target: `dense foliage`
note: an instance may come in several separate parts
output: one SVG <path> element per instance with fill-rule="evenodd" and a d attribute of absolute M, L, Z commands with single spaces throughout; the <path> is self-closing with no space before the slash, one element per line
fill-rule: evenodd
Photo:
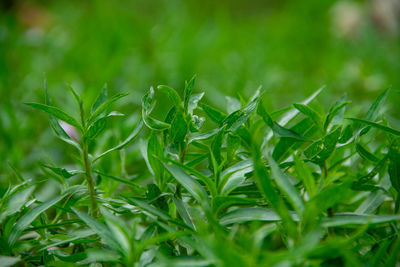
<path fill-rule="evenodd" d="M 163 85 L 151 89 L 143 96 L 141 116 L 113 111 L 119 99 L 131 97 L 126 94 L 108 95 L 106 86 L 90 106 L 70 87 L 71 93 L 77 104 L 78 116 L 74 116 L 54 104 L 46 87 L 46 103 L 25 103 L 31 107 L 46 112 L 55 135 L 71 147 L 60 152 L 71 153 L 72 165 L 60 166 L 49 157 L 38 165 L 42 173 L 39 179 L 29 180 L 14 167 L 14 182 L 0 193 L 0 261 L 3 266 L 20 265 L 71 266 L 97 263 L 106 266 L 304 266 L 336 265 L 357 266 L 395 265 L 399 261 L 400 151 L 400 131 L 390 126 L 384 115 L 385 99 L 394 93 L 388 89 L 380 93 L 368 109 L 356 114 L 345 111 L 352 104 L 345 95 L 334 101 L 327 111 L 312 103 L 324 89 L 318 90 L 307 99 L 273 112 L 263 102 L 265 96 L 260 87 L 249 100 L 227 96 L 227 110 L 223 111 L 201 100 L 205 94 L 194 89 L 194 78 L 185 83 L 182 97 L 174 89 Z M 32 192 L 42 186 L 52 188 L 41 202 Z M 169 107 L 161 118 L 156 100 Z M 114 122 L 127 120 L 123 127 Z M 61 143 L 54 143 L 55 148 L 61 149 Z M 132 126 L 127 133 L 126 125 Z"/>

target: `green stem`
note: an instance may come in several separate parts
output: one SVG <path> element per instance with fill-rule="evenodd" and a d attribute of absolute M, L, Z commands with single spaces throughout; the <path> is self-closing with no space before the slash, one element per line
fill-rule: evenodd
<path fill-rule="evenodd" d="M 88 147 L 88 143 L 85 139 L 83 142 L 83 159 L 85 167 L 85 171 L 86 175 L 85 176 L 88 184 L 88 188 L 90 200 L 90 213 L 92 217 L 97 217 L 98 213 L 98 209 L 97 204 L 96 195 L 93 176 L 92 175 L 92 168 L 91 163 L 89 159 Z"/>
<path fill-rule="evenodd" d="M 183 144 L 179 144 L 179 159 L 180 163 L 184 164 L 185 157 L 187 149 L 187 145 L 186 142 Z M 176 194 L 179 199 L 182 199 L 182 187 L 180 183 L 178 183 L 176 190 Z"/>
<path fill-rule="evenodd" d="M 325 182 L 328 178 L 328 170 L 326 161 L 323 162 L 323 167 L 325 179 L 324 178 Z M 334 218 L 334 207 L 330 207 L 327 209 L 328 217 L 332 218 L 333 216 Z M 334 234 L 334 230 L 333 228 L 329 228 L 329 230 L 328 230 L 330 235 L 333 235 Z"/>

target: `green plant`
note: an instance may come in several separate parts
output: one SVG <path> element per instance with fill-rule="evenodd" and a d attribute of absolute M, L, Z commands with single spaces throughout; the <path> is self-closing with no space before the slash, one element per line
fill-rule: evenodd
<path fill-rule="evenodd" d="M 346 110 L 350 103 L 345 95 L 340 98 L 325 112 L 313 104 L 321 89 L 302 102 L 274 112 L 269 112 L 263 101 L 263 91 L 259 88 L 249 100 L 229 97 L 226 112 L 201 102 L 205 93 L 193 93 L 195 79 L 185 84 L 182 98 L 175 89 L 163 85 L 151 89 L 142 99 L 142 115 L 134 129 L 125 140 L 112 148 L 95 154 L 98 139 L 110 117 L 121 114 L 110 111 L 111 105 L 126 94 L 119 94 L 107 99 L 106 88 L 101 92 L 91 109 L 90 115 L 86 116 L 83 100 L 71 89 L 79 107 L 80 121 L 52 105 L 46 88 L 46 104 L 27 103 L 31 106 L 49 113 L 51 126 L 58 137 L 77 149 L 82 170 L 70 171 L 64 168 L 42 164 L 46 176 L 55 177 L 63 187 L 62 193 L 41 204 L 30 198 L 36 184 L 25 180 L 2 193 L 0 208 L 1 236 L 0 245 L 1 261 L 9 263 L 53 265 L 99 263 L 105 266 L 271 266 L 279 265 L 299 266 L 342 265 L 352 266 L 367 265 L 395 265 L 399 260 L 400 240 L 398 234 L 399 225 L 400 131 L 391 127 L 381 112 L 390 90 L 383 91 L 369 108 L 363 119 L 348 116 Z M 147 170 L 142 169 L 136 178 L 128 175 L 122 170 L 112 175 L 105 159 L 118 166 L 125 164 L 128 145 L 135 137 L 141 154 L 132 153 L 146 162 Z M 80 141 L 72 139 L 59 124 L 59 119 L 80 130 Z M 156 99 L 162 99 L 162 107 L 168 106 L 165 117 L 160 117 L 156 107 Z M 110 152 L 120 150 L 120 157 L 111 157 Z M 85 177 L 87 189 L 79 181 L 80 175 Z M 47 210 L 55 207 L 55 215 Z M 23 176 L 15 171 L 22 181 Z M 111 181 L 104 185 L 104 179 Z"/>

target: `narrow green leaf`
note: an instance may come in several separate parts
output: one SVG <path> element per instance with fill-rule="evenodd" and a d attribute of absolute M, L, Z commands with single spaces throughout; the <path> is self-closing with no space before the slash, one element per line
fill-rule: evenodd
<path fill-rule="evenodd" d="M 232 206 L 246 205 L 251 206 L 255 205 L 260 204 L 259 200 L 250 199 L 241 197 L 233 196 L 218 196 L 213 199 L 213 207 L 215 214 L 217 214 L 223 210 L 228 208 Z"/>
<path fill-rule="evenodd" d="M 390 88 L 389 88 L 384 91 L 377 97 L 373 103 L 369 108 L 365 116 L 364 115 L 364 120 L 373 121 L 375 121 L 378 117 L 380 112 L 383 107 L 388 94 L 389 94 Z M 360 130 L 359 136 L 360 135 L 361 136 L 365 134 L 370 130 L 371 126 L 368 126 Z"/>
<path fill-rule="evenodd" d="M 273 125 L 272 129 L 274 133 L 277 138 L 288 138 L 295 139 L 299 141 L 310 141 L 312 140 L 308 138 L 300 135 L 296 133 L 296 132 L 289 129 L 287 129 L 274 122 Z"/>
<path fill-rule="evenodd" d="M 375 155 L 370 152 L 359 142 L 357 142 L 356 145 L 356 150 L 361 157 L 367 160 L 374 162 L 378 162 L 380 160 Z"/>
<path fill-rule="evenodd" d="M 211 144 L 211 150 L 216 161 L 218 166 L 220 165 L 222 161 L 221 154 L 221 150 L 224 137 L 225 133 L 225 128 L 223 127 L 224 128 L 220 129 L 218 133 L 213 140 Z"/>
<path fill-rule="evenodd" d="M 96 233 L 89 229 L 84 229 L 86 230 L 78 230 L 75 232 L 71 233 L 71 238 L 69 238 L 56 242 L 55 242 L 40 249 L 39 251 L 47 250 L 47 249 L 56 247 L 61 245 L 66 244 L 73 242 L 76 243 L 77 240 L 83 239 L 95 234 Z M 82 221 L 80 220 L 76 220 L 80 222 Z"/>
<path fill-rule="evenodd" d="M 385 200 L 386 198 L 386 193 L 382 190 L 375 190 L 377 191 L 370 192 L 367 197 L 355 211 L 356 213 L 361 214 L 370 214 L 375 212 L 381 205 Z M 386 190 L 387 192 L 391 186 L 390 178 L 388 176 L 384 176 L 381 180 L 379 184 L 379 186 Z"/>
<path fill-rule="evenodd" d="M 374 128 L 379 129 L 385 132 L 398 136 L 400 136 L 400 131 L 397 130 L 384 125 L 379 124 L 374 122 L 361 119 L 355 118 L 346 118 L 349 120 L 355 121 L 364 124 L 368 125 Z"/>
<path fill-rule="evenodd" d="M 66 142 L 75 146 L 79 148 L 79 144 L 78 144 L 74 141 L 71 138 L 60 125 L 58 121 L 53 115 L 49 114 L 49 118 L 50 124 L 55 134 L 61 139 Z M 52 104 L 46 80 L 44 81 L 44 85 L 46 93 L 46 99 L 45 104 L 49 106 L 52 106 Z"/>
<path fill-rule="evenodd" d="M 329 208 L 339 203 L 342 203 L 348 200 L 349 198 L 354 196 L 354 192 L 351 188 L 352 181 L 344 181 L 344 182 L 328 186 L 319 191 L 316 195 L 308 201 L 306 203 L 308 211 L 305 213 L 310 212 L 308 219 L 315 223 L 316 221 L 315 219 Z M 340 192 L 340 194 L 337 193 Z"/>
<path fill-rule="evenodd" d="M 208 188 L 211 194 L 211 196 L 216 196 L 217 194 L 217 192 L 215 184 L 211 179 L 202 173 L 188 166 L 186 165 L 188 164 L 183 164 L 179 162 L 165 158 L 160 160 L 165 164 L 163 165 L 170 164 L 176 165 L 178 167 L 193 175 L 198 179 L 202 181 Z"/>
<path fill-rule="evenodd" d="M 86 125 L 85 112 L 82 99 L 81 98 L 78 94 L 73 88 L 73 87 L 69 85 L 69 88 L 73 95 L 77 104 L 78 104 L 79 108 L 80 117 L 81 121 L 81 125 L 82 125 L 84 129 Z"/>
<path fill-rule="evenodd" d="M 314 178 L 311 172 L 311 171 L 307 165 L 297 154 L 293 155 L 294 159 L 296 172 L 299 178 L 299 180 L 302 180 L 307 192 L 310 197 L 314 196 L 316 192 L 316 186 Z"/>
<path fill-rule="evenodd" d="M 12 229 L 8 241 L 11 246 L 16 242 L 20 235 L 38 216 L 42 213 L 56 204 L 65 197 L 63 196 L 65 195 L 61 195 L 39 205 L 32 209 L 18 220 Z"/>
<path fill-rule="evenodd" d="M 188 143 L 193 143 L 191 142 L 206 140 L 212 137 L 218 133 L 219 133 L 220 130 L 219 127 L 208 132 L 200 134 L 193 134 L 193 136 L 189 139 Z"/>
<path fill-rule="evenodd" d="M 188 113 L 190 98 L 191 98 L 194 85 L 196 76 L 194 75 L 189 82 L 185 81 L 184 98 L 184 109 L 186 113 Z"/>
<path fill-rule="evenodd" d="M 271 167 L 272 176 L 275 181 L 280 189 L 281 189 L 288 198 L 289 201 L 293 206 L 299 215 L 303 213 L 305 208 L 304 203 L 298 192 L 296 190 L 292 183 L 290 182 L 286 174 L 284 174 L 275 161 L 272 157 L 272 156 L 268 154 L 267 159 Z"/>
<path fill-rule="evenodd" d="M 111 152 L 122 149 L 123 148 L 129 144 L 129 143 L 135 139 L 140 132 L 143 126 L 143 122 L 141 119 L 139 122 L 132 132 L 123 142 L 116 146 L 104 152 L 93 159 L 93 163 L 104 156 Z"/>
<path fill-rule="evenodd" d="M 390 91 L 390 88 L 388 88 L 379 95 L 372 104 L 369 108 L 363 120 L 374 121 L 378 118 L 380 110 L 381 110 L 388 95 Z"/>
<path fill-rule="evenodd" d="M 221 126 L 226 125 L 226 130 L 236 131 L 241 125 L 245 123 L 252 114 L 256 111 L 261 94 L 260 87 L 253 96 L 250 101 L 246 106 L 241 109 L 230 114 L 221 122 Z"/>
<path fill-rule="evenodd" d="M 138 192 L 143 193 L 145 192 L 145 188 L 129 180 L 121 178 L 107 174 L 106 173 L 95 170 L 93 172 L 100 175 L 104 177 L 106 177 L 124 184 L 126 184 L 128 185 Z"/>
<path fill-rule="evenodd" d="M 123 116 L 125 115 L 118 112 L 114 111 L 106 115 L 95 120 L 89 127 L 87 131 L 86 136 L 91 139 L 93 139 L 97 136 L 104 130 L 106 126 L 107 120 L 111 118 L 112 117 Z"/>
<path fill-rule="evenodd" d="M 57 258 L 65 262 L 75 263 L 83 260 L 87 258 L 88 257 L 87 252 L 80 252 L 71 254 L 65 253 L 61 251 L 54 249 L 55 250 L 50 250 L 48 254 L 53 255 Z"/>
<path fill-rule="evenodd" d="M 105 102 L 107 101 L 108 94 L 107 85 L 106 83 L 103 88 L 100 92 L 92 106 L 91 110 L 92 114 Z"/>
<path fill-rule="evenodd" d="M 208 202 L 208 196 L 206 192 L 202 186 L 181 168 L 175 165 L 172 165 L 164 163 L 164 166 L 170 173 L 194 198 L 200 203 Z"/>
<path fill-rule="evenodd" d="M 3 195 L 2 200 L 6 201 L 7 205 L 5 211 L 4 209 L 0 215 L 0 224 L 2 223 L 3 219 L 4 219 L 8 216 L 12 215 L 20 211 L 21 207 L 27 202 L 29 197 L 31 196 L 33 191 L 36 188 L 33 186 L 29 186 L 29 187 L 23 190 L 15 192 L 12 192 L 8 199 L 4 196 Z"/>
<path fill-rule="evenodd" d="M 90 124 L 97 119 L 97 117 L 103 113 L 107 109 L 115 102 L 124 97 L 128 95 L 128 93 L 121 93 L 115 95 L 109 99 L 108 99 L 99 106 L 98 107 L 92 114 L 88 121 L 88 124 Z"/>
<path fill-rule="evenodd" d="M 247 175 L 253 171 L 254 171 L 254 167 L 252 162 L 250 161 L 246 161 L 245 160 L 246 164 L 241 164 L 245 162 L 240 162 L 233 166 L 232 167 L 236 166 L 239 168 L 237 169 L 233 169 L 233 171 L 226 172 L 226 169 L 221 175 L 222 179 L 219 185 L 219 190 L 222 195 L 227 195 L 243 183 L 246 179 L 246 175 Z"/>
<path fill-rule="evenodd" d="M 329 158 L 333 153 L 334 152 L 341 133 L 342 126 L 340 126 L 324 137 L 321 148 L 321 151 L 316 156 L 312 158 L 312 160 L 319 164 L 321 164 Z"/>
<path fill-rule="evenodd" d="M 339 141 L 340 144 L 344 144 L 350 140 L 353 136 L 353 126 L 350 124 L 348 124 L 344 129 L 340 138 Z"/>
<path fill-rule="evenodd" d="M 120 245 L 106 225 L 103 224 L 98 221 L 87 214 L 79 211 L 74 208 L 72 208 L 72 209 L 76 215 L 90 227 L 95 233 L 101 237 L 104 242 L 111 248 L 117 251 L 121 251 L 121 249 Z"/>
<path fill-rule="evenodd" d="M 357 181 L 353 182 L 352 188 L 355 189 L 359 189 L 357 188 L 369 182 L 379 173 L 385 168 L 388 160 L 388 156 L 386 156 L 381 160 L 378 159 L 378 161 L 374 167 L 368 174 L 363 176 L 359 178 L 358 179 Z"/>
<path fill-rule="evenodd" d="M 166 220 L 168 221 L 172 219 L 168 214 L 161 210 L 154 207 L 155 206 L 150 205 L 144 201 L 137 198 L 127 198 L 127 200 L 135 205 L 148 212 L 164 220 Z"/>
<path fill-rule="evenodd" d="M 68 85 L 68 87 L 74 98 L 78 105 L 81 105 L 82 104 L 82 100 L 78 93 L 75 90 L 71 85 Z"/>
<path fill-rule="evenodd" d="M 69 124 L 78 128 L 79 129 L 81 129 L 81 126 L 74 118 L 58 108 L 57 108 L 53 106 L 49 106 L 44 104 L 36 103 L 24 103 L 27 105 L 40 110 L 44 111 L 53 116 Z"/>
<path fill-rule="evenodd" d="M 370 225 L 381 224 L 399 221 L 400 219 L 400 215 L 365 215 L 346 213 L 348 214 L 335 214 L 335 216 L 331 218 L 324 218 L 322 221 L 322 225 L 325 227 L 349 227 L 351 226 L 356 227 L 360 225 Z"/>
<path fill-rule="evenodd" d="M 223 225 L 227 225 L 237 223 L 241 223 L 251 221 L 259 221 L 276 222 L 281 220 L 280 216 L 272 209 L 260 208 L 239 208 L 223 215 L 220 219 L 220 223 Z M 293 219 L 298 220 L 297 216 L 293 215 Z"/>
<path fill-rule="evenodd" d="M 95 121 L 89 128 L 87 132 L 87 136 L 89 139 L 93 139 L 97 136 L 105 129 L 106 125 L 106 121 L 108 117 L 106 116 Z"/>
<path fill-rule="evenodd" d="M 154 91 L 153 87 L 151 87 L 148 93 L 143 96 L 142 101 L 142 118 L 147 127 L 148 127 L 153 130 L 156 130 L 161 131 L 170 128 L 170 124 L 160 121 L 151 117 L 150 114 L 154 108 L 155 104 L 154 95 Z"/>
<path fill-rule="evenodd" d="M 160 161 L 159 160 L 163 155 L 163 148 L 161 142 L 160 142 L 156 131 L 151 131 L 149 139 L 147 145 L 147 157 L 150 168 L 153 173 L 155 177 L 156 184 L 160 187 L 162 180 L 162 173 L 163 167 Z"/>
<path fill-rule="evenodd" d="M 282 219 L 285 224 L 288 228 L 289 231 L 293 231 L 294 226 L 288 209 L 283 201 L 280 197 L 276 190 L 273 186 L 271 178 L 267 171 L 260 152 L 257 146 L 254 143 L 253 148 L 253 156 L 255 176 L 259 190 L 265 198 L 270 203 L 273 208 L 279 215 Z"/>
<path fill-rule="evenodd" d="M 179 144 L 184 142 L 186 135 L 188 131 L 188 126 L 184 116 L 183 111 L 177 111 L 174 118 L 171 123 L 170 132 L 170 133 L 169 137 L 171 142 L 175 144 Z"/>
<path fill-rule="evenodd" d="M 310 141 L 310 139 L 300 135 L 293 131 L 285 128 L 276 123 L 263 107 L 262 102 L 260 102 L 258 106 L 257 113 L 261 116 L 264 121 L 272 130 L 277 138 L 283 138 L 281 137 L 287 138 L 291 138 L 302 141 Z"/>
<path fill-rule="evenodd" d="M 159 91 L 164 93 L 167 94 L 170 99 L 173 103 L 174 105 L 178 107 L 182 105 L 182 101 L 179 95 L 176 91 L 176 90 L 168 86 L 164 85 L 159 85 L 157 88 Z"/>
<path fill-rule="evenodd" d="M 153 118 L 153 117 L 143 115 L 143 121 L 146 125 L 149 128 L 153 130 L 160 131 L 166 130 L 170 128 L 171 126 L 170 124 L 163 122 Z"/>
<path fill-rule="evenodd" d="M 172 197 L 173 200 L 180 216 L 181 216 L 183 220 L 187 225 L 193 229 L 195 229 L 194 225 L 193 224 L 191 216 L 190 216 L 187 208 L 185 203 L 180 199 L 175 197 Z"/>
<path fill-rule="evenodd" d="M 322 117 L 318 114 L 319 113 L 307 105 L 301 104 L 294 104 L 294 107 L 302 113 L 307 116 L 310 117 L 316 126 L 321 127 L 322 125 Z"/>
<path fill-rule="evenodd" d="M 102 205 L 100 208 L 101 213 L 103 216 L 105 220 L 106 225 L 110 231 L 113 236 L 115 241 L 119 244 L 120 248 L 122 248 L 122 251 L 118 251 L 119 253 L 125 255 L 123 256 L 128 256 L 132 248 L 132 246 L 130 240 L 129 241 L 131 234 L 128 226 L 125 222 L 121 217 L 116 215 L 111 212 L 106 208 Z"/>
<path fill-rule="evenodd" d="M 400 138 L 397 138 L 393 140 L 391 145 L 390 146 L 388 155 L 389 157 L 389 164 L 388 171 L 392 185 L 400 195 L 400 139 Z M 396 197 L 399 198 L 400 196 L 399 194 L 399 196 Z"/>
<path fill-rule="evenodd" d="M 289 111 L 278 121 L 279 125 L 285 126 L 288 122 L 292 120 L 299 112 L 297 109 L 292 109 Z M 321 87 L 316 91 L 309 97 L 300 103 L 306 105 L 308 104 L 314 99 L 318 96 L 325 87 L 325 85 Z"/>
<path fill-rule="evenodd" d="M 292 151 L 297 149 L 307 143 L 305 143 L 293 138 L 281 138 L 274 148 L 273 153 L 274 160 L 278 162 L 281 162 L 291 155 Z M 290 129 L 290 130 L 295 132 L 300 135 L 308 138 L 312 137 L 317 130 L 317 128 L 314 124 L 310 118 L 305 118 L 296 124 Z"/>
<path fill-rule="evenodd" d="M 339 112 L 344 111 L 343 108 L 348 104 L 352 102 L 350 101 L 346 101 L 347 95 L 344 95 L 331 106 L 325 120 L 324 125 L 324 130 L 326 131 L 334 118 L 339 114 Z"/>
<path fill-rule="evenodd" d="M 82 174 L 86 172 L 79 170 L 73 170 L 69 171 L 64 168 L 55 167 L 44 164 L 41 164 L 41 166 L 42 166 L 65 178 L 67 179 L 72 177 L 78 174 Z"/>
<path fill-rule="evenodd" d="M 208 105 L 201 103 L 200 106 L 202 109 L 210 119 L 214 122 L 218 124 L 221 124 L 224 119 L 226 118 L 226 114 Z"/>

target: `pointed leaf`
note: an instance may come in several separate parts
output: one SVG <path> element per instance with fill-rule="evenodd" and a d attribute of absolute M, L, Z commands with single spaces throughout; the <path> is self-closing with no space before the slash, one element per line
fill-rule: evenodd
<path fill-rule="evenodd" d="M 202 103 L 200 106 L 202 109 L 211 120 L 218 124 L 219 124 L 226 118 L 226 114 L 208 105 Z"/>
<path fill-rule="evenodd" d="M 108 95 L 107 84 L 105 84 L 103 88 L 100 92 L 92 106 L 91 111 L 93 113 L 107 100 Z"/>
<path fill-rule="evenodd" d="M 280 221 L 281 219 L 279 215 L 273 210 L 272 209 L 258 208 L 240 208 L 225 214 L 220 218 L 220 223 L 223 225 L 227 225 L 235 223 L 241 223 L 251 221 L 262 221 L 273 222 Z M 296 217 L 294 216 L 294 218 L 298 218 Z"/>
<path fill-rule="evenodd" d="M 174 118 L 171 123 L 170 132 L 170 133 L 169 137 L 171 142 L 175 144 L 179 144 L 184 142 L 186 135 L 188 131 L 188 126 L 184 116 L 183 111 L 177 111 Z"/>
<path fill-rule="evenodd" d="M 129 143 L 135 139 L 140 132 L 143 126 L 143 122 L 141 119 L 135 128 L 132 132 L 123 142 L 116 146 L 104 152 L 98 156 L 93 159 L 93 163 L 104 156 L 111 152 L 122 149 L 123 148 L 129 144 Z"/>
<path fill-rule="evenodd" d="M 79 170 L 75 170 L 69 171 L 64 168 L 55 167 L 44 164 L 42 164 L 40 165 L 67 179 L 72 177 L 78 174 L 82 174 L 86 172 Z"/>
<path fill-rule="evenodd" d="M 272 176 L 280 189 L 281 189 L 288 198 L 290 203 L 291 203 L 299 215 L 303 213 L 305 208 L 304 203 L 298 192 L 296 190 L 292 183 L 290 182 L 286 174 L 284 174 L 272 157 L 271 155 L 267 155 L 267 158 L 269 163 L 271 167 Z"/>
<path fill-rule="evenodd" d="M 115 95 L 98 106 L 96 109 L 92 114 L 89 119 L 88 122 L 89 125 L 94 122 L 97 118 L 99 116 L 105 111 L 115 102 L 124 97 L 128 95 L 128 93 L 121 93 Z"/>
<path fill-rule="evenodd" d="M 191 97 L 194 85 L 196 76 L 194 75 L 189 82 L 185 81 L 184 99 L 184 109 L 186 113 L 189 113 L 191 112 L 188 112 L 190 99 Z"/>
<path fill-rule="evenodd" d="M 316 126 L 321 127 L 322 127 L 322 118 L 315 110 L 308 106 L 303 104 L 294 104 L 294 107 L 302 113 L 307 116 L 311 118 Z"/>
<path fill-rule="evenodd" d="M 81 125 L 71 116 L 67 114 L 63 111 L 53 106 L 49 106 L 44 104 L 36 103 L 24 103 L 27 105 L 40 110 L 44 111 L 53 116 L 67 123 L 80 129 L 81 129 Z"/>
<path fill-rule="evenodd" d="M 72 208 L 72 209 L 76 215 L 90 227 L 108 246 L 117 251 L 121 250 L 119 243 L 115 240 L 113 235 L 109 229 L 103 224 L 98 221 L 87 214 L 79 211 L 74 208 Z"/>
<path fill-rule="evenodd" d="M 391 147 L 390 145 L 388 156 L 389 156 L 389 164 L 388 171 L 392 185 L 400 195 L 400 138 L 397 138 L 392 141 Z"/>
<path fill-rule="evenodd" d="M 38 216 L 42 213 L 56 204 L 65 197 L 63 196 L 65 195 L 61 195 L 39 205 L 32 209 L 18 220 L 12 229 L 8 241 L 11 246 L 16 242 L 20 235 Z"/>
<path fill-rule="evenodd" d="M 384 125 L 379 124 L 374 122 L 361 119 L 353 118 L 348 118 L 346 119 L 362 123 L 363 124 L 365 124 L 377 129 L 384 131 L 390 134 L 397 135 L 395 136 L 400 136 L 400 131 L 389 127 Z"/>
<path fill-rule="evenodd" d="M 202 186 L 195 180 L 182 169 L 179 167 L 175 165 L 165 164 L 164 162 L 164 166 L 177 181 L 200 203 L 203 203 L 208 201 L 208 196 L 206 192 Z"/>
<path fill-rule="evenodd" d="M 187 225 L 193 229 L 195 229 L 194 225 L 193 225 L 191 216 L 190 216 L 187 208 L 185 203 L 180 199 L 175 197 L 172 198 L 174 202 L 179 214 Z"/>
<path fill-rule="evenodd" d="M 176 90 L 168 86 L 164 85 L 159 85 L 157 88 L 159 91 L 164 93 L 167 94 L 170 99 L 173 103 L 174 105 L 178 107 L 182 105 L 182 101 L 179 95 L 176 91 Z"/>

